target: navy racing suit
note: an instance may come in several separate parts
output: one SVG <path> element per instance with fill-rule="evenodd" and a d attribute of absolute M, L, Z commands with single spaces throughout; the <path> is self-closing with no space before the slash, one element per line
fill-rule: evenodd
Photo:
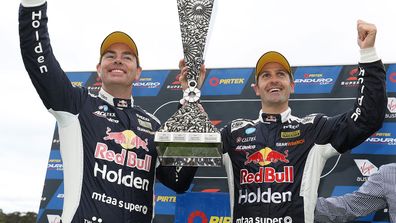
<path fill-rule="evenodd" d="M 126 100 L 113 97 L 102 89 L 97 96 L 90 93 L 87 89 L 74 87 L 69 80 L 53 55 L 47 28 L 47 3 L 36 7 L 26 7 L 20 6 L 19 17 L 20 46 L 24 63 L 33 84 L 47 109 L 54 115 L 57 120 L 60 140 L 60 147 L 64 170 L 64 200 L 62 218 L 62 222 L 114 222 L 147 223 L 153 220 L 153 185 L 156 178 L 169 187 L 178 192 L 182 192 L 188 189 L 197 168 L 186 168 L 164 167 L 159 164 L 154 142 L 154 132 L 159 128 L 160 124 L 156 118 L 141 108 L 133 104 L 133 98 Z"/>
<path fill-rule="evenodd" d="M 326 161 L 329 157 L 342 153 L 353 148 L 361 143 L 382 126 L 387 102 L 385 86 L 385 68 L 380 60 L 369 63 L 360 63 L 359 83 L 360 83 L 358 96 L 353 108 L 348 112 L 332 117 L 328 117 L 322 114 L 312 114 L 302 118 L 292 116 L 290 108 L 280 114 L 265 114 L 261 112 L 257 120 L 239 119 L 232 121 L 222 130 L 223 150 L 223 156 L 228 176 L 233 216 L 233 222 L 240 223 L 250 222 L 259 223 L 275 222 L 282 223 L 311 223 L 314 219 L 314 213 L 320 176 Z"/>

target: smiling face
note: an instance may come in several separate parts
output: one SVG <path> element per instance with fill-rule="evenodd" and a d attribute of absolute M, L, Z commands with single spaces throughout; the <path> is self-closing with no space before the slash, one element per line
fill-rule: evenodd
<path fill-rule="evenodd" d="M 131 92 L 133 82 L 138 80 L 140 76 L 141 69 L 137 64 L 137 59 L 133 52 L 126 44 L 122 43 L 115 43 L 110 46 L 104 53 L 101 59 L 101 61 L 97 66 L 97 71 L 102 81 L 102 86 L 104 90 L 110 93 L 114 91 L 125 90 Z"/>
<path fill-rule="evenodd" d="M 278 114 L 284 111 L 288 108 L 288 100 L 291 93 L 294 93 L 294 82 L 292 82 L 290 75 L 283 66 L 277 63 L 271 62 L 264 65 L 257 78 L 256 84 L 253 85 L 253 87 L 257 96 L 260 96 L 262 105 L 263 112 L 267 113 Z"/>

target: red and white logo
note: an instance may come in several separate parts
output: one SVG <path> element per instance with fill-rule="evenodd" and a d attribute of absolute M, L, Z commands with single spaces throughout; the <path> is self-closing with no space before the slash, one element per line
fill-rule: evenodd
<path fill-rule="evenodd" d="M 240 184 L 265 183 L 293 183 L 294 181 L 294 171 L 293 166 L 284 166 L 283 171 L 276 172 L 275 168 L 269 167 L 260 167 L 259 172 L 255 173 L 251 173 L 246 169 L 241 169 L 240 174 Z"/>
<path fill-rule="evenodd" d="M 396 98 L 394 97 L 388 97 L 388 102 L 387 107 L 389 111 L 389 112 L 394 113 L 396 113 Z"/>
<path fill-rule="evenodd" d="M 390 80 L 392 83 L 396 83 L 396 72 L 391 72 L 393 73 L 390 73 L 388 80 L 389 78 L 389 82 Z"/>
<path fill-rule="evenodd" d="M 374 173 L 378 172 L 378 168 L 368 160 L 366 159 L 354 159 L 355 162 L 359 170 L 363 176 L 367 176 L 367 177 L 373 174 Z"/>

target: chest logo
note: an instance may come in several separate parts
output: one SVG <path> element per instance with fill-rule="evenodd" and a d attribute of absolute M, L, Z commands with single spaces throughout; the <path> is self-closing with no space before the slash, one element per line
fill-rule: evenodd
<path fill-rule="evenodd" d="M 121 132 L 111 132 L 111 128 L 107 127 L 106 136 L 102 139 L 107 140 L 112 140 L 117 144 L 121 145 L 124 149 L 138 149 L 140 148 L 145 150 L 148 151 L 148 142 L 147 137 L 144 141 L 132 131 L 130 130 L 125 130 Z"/>
<path fill-rule="evenodd" d="M 285 138 L 286 139 L 299 137 L 301 135 L 301 131 L 299 130 L 295 130 L 297 131 L 285 132 L 281 132 L 281 138 Z"/>
<path fill-rule="evenodd" d="M 151 123 L 140 119 L 138 119 L 138 121 L 139 125 L 143 127 L 148 129 L 153 130 Z"/>
<path fill-rule="evenodd" d="M 100 109 L 91 113 L 98 117 L 107 119 L 109 121 L 115 123 L 119 123 L 119 120 L 115 119 L 116 117 L 115 113 L 111 112 L 109 112 L 109 109 L 107 105 L 102 105 L 97 108 Z"/>
<path fill-rule="evenodd" d="M 270 164 L 271 163 L 281 162 L 285 163 L 289 163 L 289 160 L 287 159 L 288 155 L 288 149 L 287 151 L 286 149 L 284 154 L 280 152 L 273 150 L 268 147 L 266 147 L 262 149 L 251 154 L 246 153 L 246 160 L 244 164 L 246 165 L 250 163 L 258 164 L 261 166 L 265 166 Z"/>
<path fill-rule="evenodd" d="M 251 142 L 256 140 L 256 137 L 254 136 L 250 137 L 237 137 L 236 142 L 239 143 L 244 143 Z"/>
<path fill-rule="evenodd" d="M 252 127 L 247 129 L 246 128 L 245 132 L 247 135 L 252 134 L 255 132 L 256 132 L 256 128 Z"/>

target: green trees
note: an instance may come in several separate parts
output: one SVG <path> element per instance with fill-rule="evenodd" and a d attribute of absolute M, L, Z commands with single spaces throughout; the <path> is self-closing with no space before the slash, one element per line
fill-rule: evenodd
<path fill-rule="evenodd" d="M 0 223 L 34 223 L 36 222 L 37 214 L 33 212 L 28 212 L 24 213 L 20 212 L 15 212 L 8 214 L 4 213 L 1 208 L 0 211 Z"/>

